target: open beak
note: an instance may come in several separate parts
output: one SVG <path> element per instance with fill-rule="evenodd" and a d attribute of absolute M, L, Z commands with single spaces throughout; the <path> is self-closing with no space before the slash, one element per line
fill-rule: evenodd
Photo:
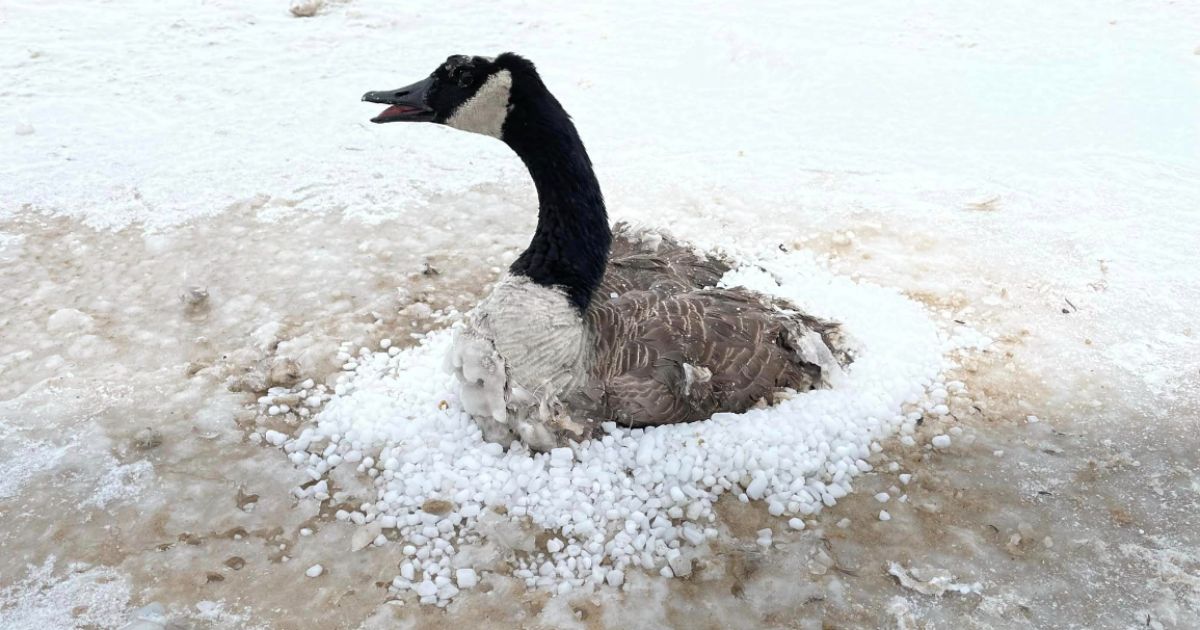
<path fill-rule="evenodd" d="M 434 120 L 434 111 L 427 106 L 425 101 L 428 90 L 434 79 L 431 77 L 400 89 L 368 92 L 361 97 L 363 101 L 388 105 L 390 106 L 370 121 L 376 123 L 382 123 L 403 121 L 418 122 L 426 122 Z"/>

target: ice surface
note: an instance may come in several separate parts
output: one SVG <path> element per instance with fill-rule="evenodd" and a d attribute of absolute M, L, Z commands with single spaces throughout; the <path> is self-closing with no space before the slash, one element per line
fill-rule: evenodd
<path fill-rule="evenodd" d="M 493 624 L 575 627 L 817 626 L 1184 628 L 1200 626 L 1199 471 L 1200 361 L 1197 225 L 1200 209 L 1198 6 L 1137 0 L 916 4 L 873 2 L 575 6 L 443 3 L 434 8 L 374 0 L 326 3 L 312 18 L 296 19 L 286 3 L 166 2 L 130 4 L 8 2 L 0 14 L 0 407 L 0 628 L 119 627 L 150 610 L 183 627 L 281 627 L 298 619 L 318 627 Z M 834 483 L 813 515 L 781 490 L 784 457 L 715 500 L 661 445 L 623 435 L 608 451 L 629 470 L 606 469 L 588 447 L 567 467 L 519 454 L 490 454 L 495 461 L 534 463 L 526 479 L 572 479 L 584 461 L 659 505 L 681 542 L 643 568 L 617 546 L 595 552 L 544 520 L 559 508 L 517 483 L 504 515 L 485 502 L 406 488 L 461 520 L 450 540 L 437 522 L 384 528 L 408 503 L 364 512 L 407 453 L 379 457 L 391 436 L 440 418 L 463 439 L 420 461 L 451 473 L 484 461 L 432 373 L 419 391 L 397 391 L 399 366 L 414 370 L 529 239 L 535 198 L 519 161 L 498 142 L 431 126 L 372 126 L 360 93 L 417 79 L 451 52 L 493 54 L 511 48 L 533 58 L 587 141 L 614 218 L 671 229 L 677 236 L 763 262 L 785 285 L 805 278 L 804 306 L 846 315 L 852 333 L 883 340 L 887 366 L 939 365 L 892 439 L 833 436 L 868 449 L 843 460 L 854 492 Z M 345 416 L 369 440 L 330 455 L 320 482 L 288 441 L 350 409 L 411 409 L 414 417 Z M 887 572 L 894 563 L 924 584 L 939 576 L 982 589 L 938 597 L 907 588 Z M 764 446 L 755 424 L 719 419 L 694 430 L 712 438 Z M 602 586 L 572 586 L 558 562 L 607 557 Z M 618 509 L 604 540 L 669 528 Z M 827 397 L 849 404 L 846 389 L 786 400 L 777 411 L 803 416 Z M 883 399 L 857 402 L 891 409 L 916 372 L 893 383 L 867 378 Z M 277 414 L 260 415 L 259 398 L 308 378 L 305 398 L 273 401 Z M 529 579 L 570 586 L 568 593 L 528 588 Z M 340 373 L 362 388 L 336 393 Z M 946 343 L 927 358 L 929 333 Z"/>

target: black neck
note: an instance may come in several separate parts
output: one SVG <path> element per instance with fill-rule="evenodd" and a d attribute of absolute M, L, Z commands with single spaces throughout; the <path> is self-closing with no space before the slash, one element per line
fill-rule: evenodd
<path fill-rule="evenodd" d="M 564 289 L 572 302 L 581 312 L 585 311 L 604 274 L 608 258 L 611 238 L 603 197 L 588 155 L 569 117 L 558 102 L 545 88 L 535 73 L 530 76 L 519 76 L 514 72 L 509 114 L 503 127 L 503 140 L 522 158 L 532 177 L 539 197 L 539 217 L 536 231 L 529 246 L 510 267 L 512 274 L 525 276 L 537 284 Z"/>

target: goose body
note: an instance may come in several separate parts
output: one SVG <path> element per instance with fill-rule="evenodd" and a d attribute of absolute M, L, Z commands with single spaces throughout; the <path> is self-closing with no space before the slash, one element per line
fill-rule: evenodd
<path fill-rule="evenodd" d="M 367 93 L 363 100 L 391 105 L 374 122 L 427 121 L 499 138 L 515 150 L 528 167 L 539 196 L 539 221 L 533 240 L 490 294 L 473 309 L 456 336 L 447 364 L 461 383 L 460 400 L 489 440 L 507 443 L 517 438 L 535 450 L 545 450 L 590 437 L 600 421 L 635 427 L 701 420 L 719 412 L 742 412 L 787 390 L 803 391 L 829 384 L 849 360 L 838 325 L 808 316 L 779 300 L 742 288 L 715 288 L 732 264 L 725 260 L 700 254 L 671 237 L 618 225 L 614 236 L 588 155 L 569 117 L 543 84 L 531 62 L 508 52 L 496 58 L 454 56 L 423 81 L 398 90 Z"/>

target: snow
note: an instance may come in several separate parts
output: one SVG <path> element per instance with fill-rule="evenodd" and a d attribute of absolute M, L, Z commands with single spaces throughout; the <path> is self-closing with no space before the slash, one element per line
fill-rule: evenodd
<path fill-rule="evenodd" d="M 0 499 L 9 498 L 19 494 L 25 482 L 44 471 L 53 469 L 67 450 L 45 442 L 35 442 L 20 440 L 13 444 L 13 453 L 20 453 L 21 456 L 6 457 L 0 465 Z"/>
<path fill-rule="evenodd" d="M 59 569 L 55 556 L 49 556 L 41 565 L 28 567 L 28 573 L 0 588 L 0 625 L 6 628 L 66 628 L 77 624 L 114 628 L 123 625 L 130 593 L 129 583 L 117 572 L 107 567 L 90 567 L 84 564 L 75 564 Z"/>
<path fill-rule="evenodd" d="M 184 625 L 279 626 L 278 612 L 310 607 L 312 623 L 355 625 L 390 609 L 375 581 L 392 580 L 386 598 L 444 604 L 458 622 L 489 611 L 512 625 L 578 623 L 572 600 L 597 598 L 588 623 L 641 627 L 682 623 L 737 624 L 807 615 L 787 602 L 824 600 L 823 613 L 848 626 L 903 620 L 949 626 L 968 614 L 982 626 L 1022 613 L 1051 626 L 1050 610 L 1086 625 L 1195 626 L 1200 616 L 1195 591 L 1196 430 L 1200 401 L 1196 224 L 1200 202 L 1198 7 L 1145 0 L 1041 3 L 764 3 L 759 6 L 442 4 L 423 8 L 395 2 L 162 2 L 123 7 L 66 1 L 8 3 L 0 13 L 5 76 L 0 103 L 0 518 L 21 527 L 0 527 L 0 627 L 120 627 L 148 610 Z M 620 431 L 556 457 L 483 445 L 438 366 L 447 333 L 529 239 L 535 198 L 519 161 L 498 142 L 427 125 L 372 126 L 360 93 L 415 81 L 450 53 L 494 54 L 510 47 L 531 57 L 580 127 L 615 219 L 666 229 L 706 250 L 723 249 L 747 264 L 726 280 L 794 297 L 805 309 L 844 321 L 863 349 L 845 384 L 735 417 L 645 432 Z M 535 621 L 509 617 L 530 586 L 558 594 Z M 921 594 L 944 586 L 973 598 L 969 609 Z M 818 539 L 857 570 L 830 572 Z M 903 569 L 924 556 L 948 571 Z M 895 559 L 900 583 L 875 581 Z M 318 566 L 321 580 L 295 580 L 302 567 Z M 753 548 L 755 575 L 733 560 Z M 736 586 L 739 606 L 722 606 Z"/>

